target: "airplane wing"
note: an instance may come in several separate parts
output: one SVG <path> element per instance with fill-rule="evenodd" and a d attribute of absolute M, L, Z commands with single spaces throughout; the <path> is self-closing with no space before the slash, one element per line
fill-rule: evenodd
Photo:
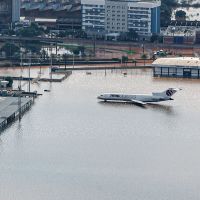
<path fill-rule="evenodd" d="M 146 103 L 138 100 L 132 99 L 129 101 L 135 104 L 142 105 L 142 106 L 146 105 Z"/>

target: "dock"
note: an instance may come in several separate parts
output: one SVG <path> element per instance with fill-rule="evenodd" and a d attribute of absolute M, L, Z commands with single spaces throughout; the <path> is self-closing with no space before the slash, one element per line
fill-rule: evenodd
<path fill-rule="evenodd" d="M 60 78 L 46 78 L 40 77 L 42 78 L 34 77 L 36 78 L 32 77 L 29 77 L 31 78 L 27 77 L 12 76 L 8 76 L 10 77 L 14 80 L 29 81 L 29 80 L 32 81 L 36 81 L 34 80 L 45 82 L 61 82 L 68 78 L 72 73 L 72 71 L 66 71 L 62 77 Z M 4 79 L 8 77 L 6 76 L 0 76 L 0 79 L 4 80 Z"/>
<path fill-rule="evenodd" d="M 145 69 L 152 68 L 152 66 L 150 65 L 147 65 L 143 66 L 104 66 L 106 67 L 100 66 L 87 66 L 73 67 L 75 68 L 69 67 L 65 68 L 61 67 L 63 68 L 54 69 L 54 72 L 57 73 L 66 73 L 67 71 L 71 71 L 86 70 L 113 70 L 134 69 Z"/>
<path fill-rule="evenodd" d="M 22 115 L 28 110 L 29 110 L 31 106 L 33 103 L 33 99 L 31 98 L 20 98 L 20 104 L 19 102 L 19 98 L 17 97 L 0 97 L 0 131 L 4 130 L 7 127 Z"/>

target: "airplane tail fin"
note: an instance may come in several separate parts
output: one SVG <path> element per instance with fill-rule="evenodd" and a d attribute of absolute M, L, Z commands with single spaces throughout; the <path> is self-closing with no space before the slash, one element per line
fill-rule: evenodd
<path fill-rule="evenodd" d="M 168 88 L 168 89 L 162 92 L 158 93 L 153 93 L 154 96 L 159 96 L 165 98 L 169 98 L 169 99 L 177 92 L 181 90 L 180 88 Z"/>

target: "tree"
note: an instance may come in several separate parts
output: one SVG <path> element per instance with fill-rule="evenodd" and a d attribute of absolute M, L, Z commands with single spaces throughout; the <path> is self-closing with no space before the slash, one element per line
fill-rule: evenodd
<path fill-rule="evenodd" d="M 19 30 L 18 29 L 17 35 L 24 37 L 36 37 L 44 34 L 44 29 L 40 27 L 36 24 L 35 23 L 31 23 L 31 25 L 29 27 L 23 28 Z"/>
<path fill-rule="evenodd" d="M 177 3 L 177 1 L 175 0 L 162 0 L 161 3 L 161 26 L 163 27 L 167 27 L 170 23 L 171 22 L 172 10 L 173 7 L 176 7 Z"/>
<path fill-rule="evenodd" d="M 83 55 L 84 57 L 85 53 L 85 47 L 83 46 L 79 46 L 79 50 L 82 56 Z"/>
<path fill-rule="evenodd" d="M 19 55 L 20 49 L 17 45 L 11 43 L 7 43 L 4 45 L 3 46 L 1 49 L 1 52 L 5 52 L 7 58 L 8 57 L 13 57 L 17 52 Z"/>
<path fill-rule="evenodd" d="M 67 58 L 67 54 L 65 54 L 67 53 L 63 54 L 63 56 L 62 56 L 65 64 L 65 68 L 66 70 Z"/>
<path fill-rule="evenodd" d="M 128 40 L 136 41 L 138 38 L 139 37 L 137 32 L 135 30 L 131 29 L 129 29 L 129 33 L 128 31 L 127 36 Z"/>
<path fill-rule="evenodd" d="M 144 62 L 144 67 L 145 65 L 145 60 L 147 59 L 147 55 L 146 54 L 142 54 L 141 57 L 142 58 Z"/>
<path fill-rule="evenodd" d="M 135 66 L 136 68 L 137 60 L 135 59 L 133 59 L 132 62 L 133 64 L 134 62 Z"/>
<path fill-rule="evenodd" d="M 157 34 L 153 34 L 151 37 L 150 41 L 153 43 L 153 42 L 158 41 L 159 37 Z"/>
<path fill-rule="evenodd" d="M 182 10 L 177 10 L 175 14 L 176 21 L 177 20 L 186 20 L 186 12 Z"/>
<path fill-rule="evenodd" d="M 7 77 L 6 76 L 5 81 L 8 81 L 8 87 L 12 87 L 13 83 L 13 78 L 11 77 Z"/>

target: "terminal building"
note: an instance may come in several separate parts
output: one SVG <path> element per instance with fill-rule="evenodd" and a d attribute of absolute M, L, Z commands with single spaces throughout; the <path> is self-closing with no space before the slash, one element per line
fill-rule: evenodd
<path fill-rule="evenodd" d="M 117 34 L 126 33 L 132 30 L 138 33 L 139 36 L 146 38 L 150 37 L 154 34 L 160 34 L 160 1 L 154 1 L 148 2 L 120 0 L 119 1 L 115 0 L 95 0 L 97 1 L 89 0 L 81 0 L 82 27 L 82 29 L 88 34 L 99 34 L 103 35 L 110 34 Z"/>
<path fill-rule="evenodd" d="M 0 30 L 4 29 L 8 29 L 11 25 L 11 24 L 20 20 L 20 0 L 0 0 Z"/>
<path fill-rule="evenodd" d="M 165 77 L 184 78 L 194 78 L 199 79 L 200 77 L 200 59 L 196 57 L 178 57 L 174 58 L 160 58 L 154 61 L 152 65 L 153 65 L 154 71 L 154 77 Z"/>

